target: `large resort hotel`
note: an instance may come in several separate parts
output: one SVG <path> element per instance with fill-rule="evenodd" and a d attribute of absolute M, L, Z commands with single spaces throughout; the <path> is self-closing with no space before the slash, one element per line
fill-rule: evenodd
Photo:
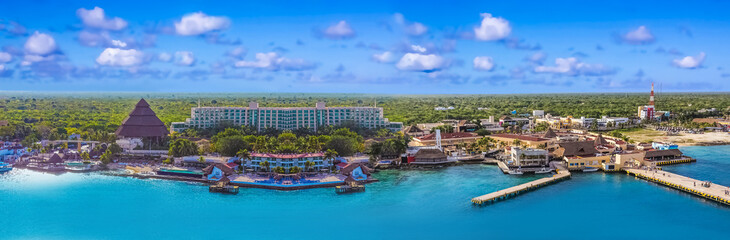
<path fill-rule="evenodd" d="M 269 128 L 274 128 L 280 130 L 293 130 L 301 128 L 308 128 L 316 131 L 319 126 L 336 125 L 350 121 L 367 128 L 385 128 L 395 132 L 400 131 L 404 125 L 400 122 L 391 122 L 383 116 L 383 109 L 376 107 L 326 107 L 324 102 L 318 102 L 315 107 L 259 107 L 258 103 L 252 101 L 248 107 L 197 107 L 191 109 L 191 117 L 184 122 L 172 122 L 170 128 L 171 132 L 180 132 L 187 128 L 208 128 L 213 127 L 222 121 L 228 121 L 234 124 L 253 126 L 259 131 Z"/>

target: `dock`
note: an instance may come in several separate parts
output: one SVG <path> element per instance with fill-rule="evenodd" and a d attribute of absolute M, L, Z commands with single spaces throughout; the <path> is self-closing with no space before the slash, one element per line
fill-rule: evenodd
<path fill-rule="evenodd" d="M 539 179 L 526 183 L 480 196 L 476 197 L 471 200 L 473 204 L 480 205 L 487 203 L 493 203 L 502 200 L 511 198 L 516 196 L 522 193 L 530 191 L 564 180 L 569 179 L 571 175 L 569 171 L 561 169 L 557 169 L 557 174 L 547 177 Z"/>
<path fill-rule="evenodd" d="M 673 160 L 657 161 L 655 161 L 655 165 L 657 166 L 670 165 L 679 164 L 696 162 L 696 159 L 687 157 L 685 157 L 685 158 Z"/>
<path fill-rule="evenodd" d="M 660 170 L 625 169 L 628 175 L 633 175 L 639 178 L 685 192 L 726 205 L 730 205 L 730 188 L 717 184 L 699 180 Z"/>
<path fill-rule="evenodd" d="M 210 185 L 209 188 L 209 192 L 221 193 L 228 194 L 238 194 L 239 192 L 239 187 L 237 186 L 228 185 L 224 182 L 219 182 L 214 185 Z"/>

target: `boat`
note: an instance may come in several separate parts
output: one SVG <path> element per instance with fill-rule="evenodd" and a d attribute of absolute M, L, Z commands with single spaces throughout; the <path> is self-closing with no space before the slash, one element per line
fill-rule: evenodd
<path fill-rule="evenodd" d="M 9 164 L 2 162 L 0 162 L 0 173 L 2 173 L 10 171 L 14 168 Z"/>
<path fill-rule="evenodd" d="M 592 167 L 587 167 L 582 170 L 584 172 L 594 172 L 598 170 L 598 168 Z"/>
<path fill-rule="evenodd" d="M 521 175 L 524 173 L 520 170 L 510 170 L 509 169 L 508 174 L 513 175 Z"/>
<path fill-rule="evenodd" d="M 540 174 L 551 173 L 552 171 L 552 169 L 547 168 L 543 168 L 534 172 L 536 173 L 534 174 Z"/>

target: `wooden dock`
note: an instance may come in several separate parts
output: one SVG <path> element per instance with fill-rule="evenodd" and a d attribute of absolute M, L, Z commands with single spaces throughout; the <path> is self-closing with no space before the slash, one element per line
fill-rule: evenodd
<path fill-rule="evenodd" d="M 730 195 L 727 194 L 730 188 L 710 182 L 708 187 L 707 182 L 660 170 L 625 169 L 626 173 L 646 180 L 652 182 L 673 188 L 679 190 L 707 199 L 726 205 L 730 205 Z"/>
<path fill-rule="evenodd" d="M 550 177 L 543 178 L 519 185 L 512 187 L 487 194 L 482 196 L 476 197 L 471 200 L 473 204 L 480 205 L 487 203 L 493 203 L 502 200 L 514 197 L 522 193 L 534 190 L 566 179 L 569 179 L 571 175 L 569 171 L 563 170 L 558 169 L 556 174 Z"/>

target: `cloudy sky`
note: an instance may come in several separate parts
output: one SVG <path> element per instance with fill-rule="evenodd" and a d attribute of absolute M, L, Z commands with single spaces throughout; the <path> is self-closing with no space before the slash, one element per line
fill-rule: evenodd
<path fill-rule="evenodd" d="M 171 92 L 302 92 L 435 94 L 484 93 L 627 92 L 647 91 L 653 81 L 664 91 L 730 91 L 730 16 L 727 12 L 730 1 L 665 1 L 661 4 L 626 1 L 593 4 L 588 1 L 520 1 L 468 1 L 464 4 L 435 1 L 217 1 L 4 1 L 0 10 L 0 90 L 23 91 L 148 91 Z"/>

